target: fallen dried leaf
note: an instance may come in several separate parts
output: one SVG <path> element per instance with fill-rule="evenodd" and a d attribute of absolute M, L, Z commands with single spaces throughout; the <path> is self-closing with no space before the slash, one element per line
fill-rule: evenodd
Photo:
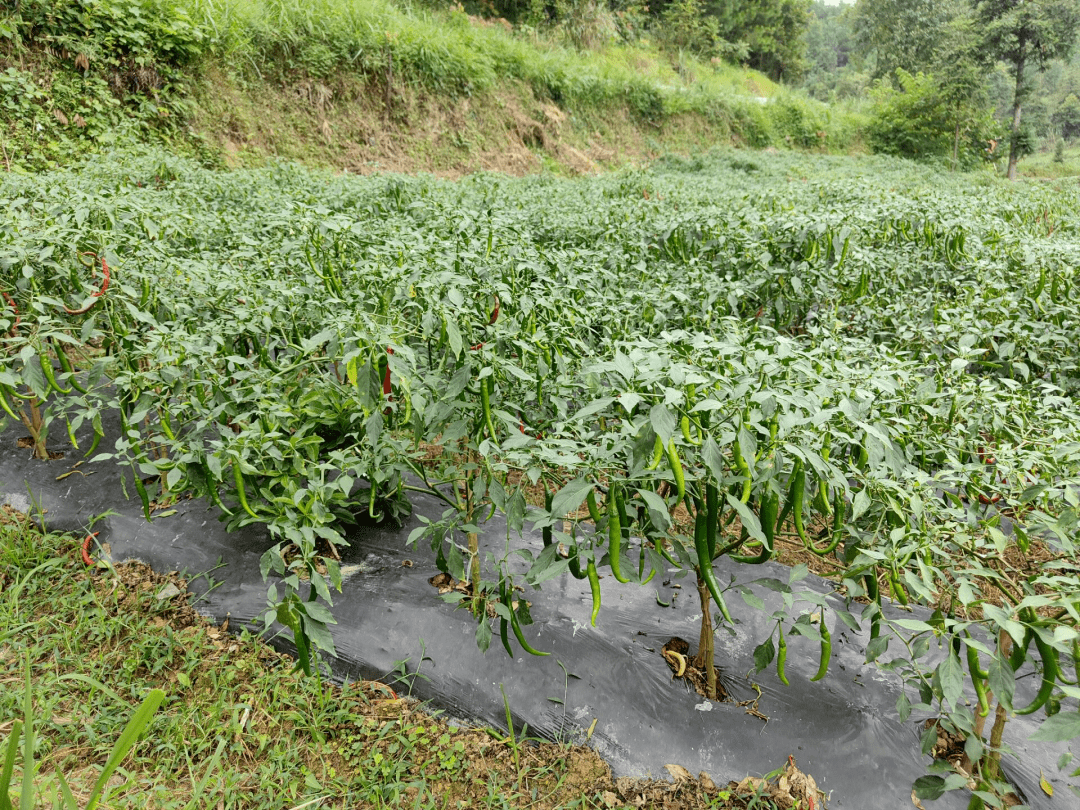
<path fill-rule="evenodd" d="M 1046 795 L 1052 797 L 1054 793 L 1054 789 L 1053 788 L 1046 779 L 1041 768 L 1040 771 L 1040 787 Z"/>
<path fill-rule="evenodd" d="M 677 782 L 689 781 L 693 781 L 693 777 L 687 769 L 680 765 L 676 764 L 666 764 L 664 767 Z"/>

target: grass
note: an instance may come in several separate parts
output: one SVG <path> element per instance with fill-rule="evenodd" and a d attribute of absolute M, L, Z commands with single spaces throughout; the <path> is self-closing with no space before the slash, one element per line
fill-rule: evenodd
<path fill-rule="evenodd" d="M 1080 176 L 1080 145 L 1075 144 L 1064 149 L 1064 160 L 1060 162 L 1054 161 L 1054 150 L 1039 151 L 1022 159 L 1018 167 L 1021 175 L 1034 178 L 1045 179 L 1056 179 Z"/>
<path fill-rule="evenodd" d="M 374 85 L 372 96 L 383 97 L 379 88 L 393 87 L 387 98 L 402 99 L 420 93 L 444 102 L 475 97 L 481 105 L 492 93 L 525 92 L 541 103 L 554 103 L 571 114 L 610 116 L 613 111 L 626 110 L 654 127 L 679 115 L 700 116 L 710 124 L 712 137 L 752 146 L 787 146 L 841 150 L 860 148 L 862 120 L 846 109 L 834 109 L 773 82 L 761 73 L 720 62 L 701 61 L 688 54 L 668 55 L 647 41 L 608 45 L 584 52 L 553 39 L 473 18 L 458 9 L 439 10 L 379 0 L 279 0 L 176 0 L 176 13 L 191 21 L 205 36 L 204 46 L 218 63 L 236 66 L 256 83 L 295 85 L 298 78 L 320 82 L 331 91 L 346 76 L 363 76 Z"/>
<path fill-rule="evenodd" d="M 6 169 L 54 168 L 115 140 L 125 127 L 143 138 L 164 140 L 180 150 L 219 147 L 234 166 L 270 155 L 312 154 L 314 165 L 460 172 L 484 169 L 535 171 L 548 159 L 573 171 L 592 170 L 627 141 L 659 140 L 662 151 L 720 143 L 834 151 L 862 150 L 863 116 L 844 107 L 831 107 L 743 67 L 665 52 L 648 40 L 608 41 L 588 51 L 567 46 L 557 31 L 544 34 L 471 17 L 459 9 L 380 0 L 99 0 L 86 8 L 75 0 L 57 0 L 55 4 L 33 3 L 0 21 L 12 35 L 0 38 L 0 96 L 9 102 L 0 115 L 0 159 Z M 483 140 L 529 147 L 532 137 L 519 135 L 520 115 L 499 115 L 499 99 L 518 98 L 528 110 L 554 106 L 567 121 L 561 135 L 545 135 L 542 156 L 518 155 L 511 166 L 497 165 L 497 148 L 438 141 L 459 131 L 462 118 Z M 633 137 L 607 138 L 590 122 L 625 119 Z M 421 132 L 406 145 L 416 154 L 432 141 L 435 155 L 402 155 L 397 142 L 413 127 Z M 265 124 L 254 136 L 244 117 Z M 272 122 L 257 114 L 267 106 L 273 111 Z M 435 124 L 428 127 L 426 112 L 436 108 Z M 80 56 L 89 60 L 86 72 L 75 63 Z M 576 152 L 595 147 L 585 162 Z"/>
<path fill-rule="evenodd" d="M 23 662 L 29 657 L 32 667 L 39 787 L 55 786 L 57 773 L 65 774 L 79 800 L 85 800 L 120 732 L 142 698 L 155 687 L 168 695 L 142 740 L 118 771 L 106 806 L 114 808 L 385 808 L 609 808 L 627 791 L 645 798 L 645 807 L 725 808 L 774 807 L 772 803 L 728 789 L 705 788 L 697 782 L 637 782 L 617 788 L 604 761 L 587 748 L 529 741 L 491 729 L 454 727 L 379 684 L 359 682 L 338 686 L 292 673 L 292 661 L 250 635 L 234 636 L 199 617 L 184 595 L 159 600 L 158 593 L 177 577 L 161 575 L 138 563 L 88 573 L 78 560 L 76 537 L 40 533 L 26 517 L 8 510 L 0 515 L 0 737 L 6 737 L 23 708 Z"/>

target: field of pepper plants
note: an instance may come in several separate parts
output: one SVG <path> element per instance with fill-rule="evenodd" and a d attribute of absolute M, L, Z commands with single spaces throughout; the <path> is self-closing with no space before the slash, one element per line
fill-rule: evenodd
<path fill-rule="evenodd" d="M 521 592 L 565 573 L 592 583 L 594 623 L 603 616 L 598 578 L 609 575 L 628 588 L 684 570 L 704 608 L 695 658 L 705 695 L 715 696 L 712 633 L 738 630 L 727 608 L 732 597 L 762 605 L 745 586 L 761 562 L 802 560 L 834 582 L 847 610 L 786 597 L 768 638 L 754 638 L 756 664 L 785 680 L 786 639 L 794 633 L 820 642 L 819 678 L 831 665 L 831 627 L 871 628 L 865 656 L 906 683 L 899 716 L 929 712 L 963 742 L 967 772 L 945 761 L 915 787 L 924 799 L 965 786 L 990 807 L 1010 793 L 1000 768 L 1003 728 L 1012 714 L 1045 714 L 1037 738 L 1060 742 L 1080 737 L 1080 579 L 1077 572 L 1080 457 L 1080 195 L 1075 187 L 1011 185 L 883 160 L 727 153 L 591 178 L 474 176 L 454 183 L 431 178 L 334 176 L 291 166 L 219 173 L 162 153 L 110 155 L 73 170 L 0 179 L 0 402 L 6 420 L 23 423 L 23 452 L 123 466 L 147 518 L 182 496 L 209 499 L 231 527 L 264 523 L 276 543 L 263 557 L 271 618 L 292 629 L 303 669 L 317 667 L 317 650 L 333 653 L 331 605 L 341 578 L 337 552 L 351 523 L 402 520 L 413 492 L 429 493 L 445 503 L 444 515 L 412 532 L 411 543 L 430 544 L 443 571 L 466 585 L 450 596 L 476 616 L 478 645 L 533 650 L 520 629 L 532 620 Z M 527 550 L 529 575 L 512 575 L 507 554 L 480 554 L 478 536 L 496 512 L 514 529 L 541 528 L 545 546 Z M 713 562 L 726 554 L 747 574 L 722 582 Z M 88 423 L 97 438 L 72 447 Z M 119 418 L 121 434 L 105 436 L 107 420 Z M 1073 771 L 1068 755 L 1045 768 Z"/>

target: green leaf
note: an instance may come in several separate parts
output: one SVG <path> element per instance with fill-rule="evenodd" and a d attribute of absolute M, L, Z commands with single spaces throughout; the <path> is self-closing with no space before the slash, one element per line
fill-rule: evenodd
<path fill-rule="evenodd" d="M 464 563 L 461 552 L 456 543 L 450 542 L 447 557 L 447 569 L 451 576 L 458 580 L 464 580 L 465 576 Z"/>
<path fill-rule="evenodd" d="M 475 639 L 477 646 L 481 652 L 486 653 L 490 646 L 492 635 L 491 629 L 486 617 L 482 617 L 477 624 L 475 635 Z"/>
<path fill-rule="evenodd" d="M 1007 662 L 998 655 L 994 655 L 990 660 L 988 666 L 988 684 L 991 691 L 1007 709 L 1011 709 L 1015 686 L 1015 676 Z"/>
<path fill-rule="evenodd" d="M 905 724 L 911 714 L 911 704 L 905 692 L 902 692 L 896 702 L 896 707 L 900 722 Z"/>
<path fill-rule="evenodd" d="M 662 533 L 667 531 L 671 524 L 670 518 L 667 505 L 664 501 L 656 492 L 646 489 L 638 489 L 637 492 L 645 502 L 650 514 L 650 520 L 657 530 Z"/>
<path fill-rule="evenodd" d="M 571 417 L 569 421 L 581 421 L 590 416 L 605 410 L 609 405 L 615 401 L 615 398 L 603 398 L 594 401 L 582 408 Z"/>
<path fill-rule="evenodd" d="M 711 436 L 708 436 L 702 446 L 702 459 L 705 463 L 713 477 L 714 481 L 720 482 L 724 480 L 724 461 L 722 452 Z"/>
<path fill-rule="evenodd" d="M 317 621 L 327 624 L 336 624 L 336 620 L 328 608 L 324 605 L 318 602 L 305 602 L 303 605 L 307 615 Z"/>
<path fill-rule="evenodd" d="M 0 774 L 0 810 L 13 810 L 9 793 L 14 764 L 18 749 L 18 745 L 22 729 L 22 721 L 14 720 L 8 740 L 7 749 Z"/>
<path fill-rule="evenodd" d="M 740 590 L 740 596 L 747 605 L 757 610 L 765 610 L 765 604 L 762 599 L 748 589 Z"/>
<path fill-rule="evenodd" d="M 1028 738 L 1032 740 L 1051 742 L 1061 742 L 1070 741 L 1080 736 L 1080 714 L 1075 711 L 1061 711 L 1045 721 L 1034 734 Z"/>
<path fill-rule="evenodd" d="M 675 417 L 667 407 L 661 403 L 657 403 L 651 408 L 649 418 L 654 431 L 658 436 L 666 447 L 673 435 L 676 427 L 676 421 Z"/>
<path fill-rule="evenodd" d="M 125 758 L 141 734 L 149 724 L 153 715 L 165 698 L 165 693 L 159 689 L 152 689 L 126 726 L 114 747 L 91 794 L 85 810 L 94 810 L 102 796 L 112 774 Z"/>
<path fill-rule="evenodd" d="M 24 720 L 23 735 L 24 739 L 23 760 L 23 778 L 20 796 L 20 810 L 32 810 L 34 802 L 34 788 L 33 779 L 35 772 L 34 751 L 36 743 L 34 732 L 34 722 L 30 658 L 28 652 L 25 663 Z"/>
<path fill-rule="evenodd" d="M 78 810 L 78 804 L 69 786 L 67 781 L 62 772 L 57 771 L 57 776 L 61 789 L 60 791 L 66 810 Z"/>
<path fill-rule="evenodd" d="M 743 526 L 750 537 L 764 543 L 766 539 L 762 531 L 758 517 L 744 504 L 738 499 L 734 497 L 729 493 L 725 493 L 725 497 L 727 502 L 738 514 Z"/>
<path fill-rule="evenodd" d="M 964 673 L 958 656 L 949 647 L 949 655 L 938 666 L 937 673 L 943 699 L 953 706 L 958 705 L 963 693 Z"/>
<path fill-rule="evenodd" d="M 455 358 L 460 358 L 463 347 L 463 340 L 459 329 L 456 323 L 448 317 L 445 322 L 447 335 L 451 350 Z"/>
<path fill-rule="evenodd" d="M 755 648 L 753 654 L 756 672 L 760 672 L 767 668 L 774 658 L 775 654 L 775 647 L 771 636 Z"/>
<path fill-rule="evenodd" d="M 941 797 L 945 792 L 945 781 L 942 777 L 934 775 L 926 775 L 916 780 L 913 784 L 913 792 L 918 799 L 935 800 Z M 936 732 L 933 728 L 929 730 L 935 734 L 936 740 Z"/>
<path fill-rule="evenodd" d="M 553 517 L 558 518 L 565 517 L 579 508 L 585 500 L 586 496 L 593 487 L 591 480 L 583 478 L 578 478 L 569 482 L 553 496 L 552 501 L 551 513 Z"/>
<path fill-rule="evenodd" d="M 868 663 L 877 660 L 887 649 L 889 642 L 889 636 L 880 636 L 870 640 L 866 648 L 866 660 Z"/>

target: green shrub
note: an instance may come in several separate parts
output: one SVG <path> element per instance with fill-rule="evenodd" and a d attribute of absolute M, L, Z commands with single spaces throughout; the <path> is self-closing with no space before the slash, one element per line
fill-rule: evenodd
<path fill-rule="evenodd" d="M 946 90 L 933 75 L 923 73 L 911 74 L 901 68 L 895 71 L 899 87 L 894 87 L 887 79 L 879 80 L 872 90 L 873 107 L 867 130 L 870 147 L 876 152 L 914 159 L 950 159 L 955 147 L 960 165 L 972 166 L 984 159 L 986 142 L 1000 133 L 1000 129 L 986 111 L 974 112 L 949 102 Z"/>

